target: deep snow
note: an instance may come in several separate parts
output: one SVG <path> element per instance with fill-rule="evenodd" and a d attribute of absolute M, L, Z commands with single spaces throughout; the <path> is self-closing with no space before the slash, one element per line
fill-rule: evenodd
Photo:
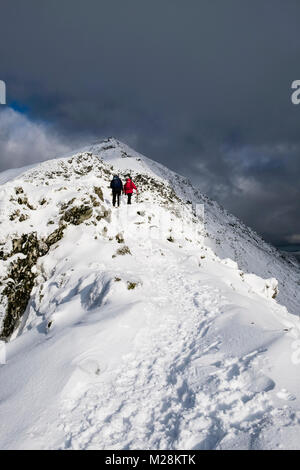
<path fill-rule="evenodd" d="M 299 266 L 269 245 L 237 219 L 191 186 L 187 180 L 112 138 L 83 149 L 74 156 L 48 161 L 30 168 L 0 175 L 0 243 L 4 254 L 10 254 L 13 240 L 25 233 L 37 232 L 38 239 L 46 239 L 59 225 L 59 221 L 70 208 L 86 206 L 93 208 L 92 216 L 77 225 L 68 222 L 63 237 L 33 266 L 36 276 L 28 307 L 6 348 L 7 364 L 0 366 L 0 449 L 271 449 L 284 448 L 299 449 L 300 398 L 299 369 L 300 365 Z M 131 207 L 112 208 L 109 186 L 111 175 L 118 171 L 123 176 L 129 171 L 141 191 Z M 0 275 L 4 289 L 12 261 L 23 255 L 15 254 L 1 262 Z M 6 300 L 2 294 L 0 328 L 5 316 Z M 95 187 L 103 191 L 103 202 L 95 192 Z"/>

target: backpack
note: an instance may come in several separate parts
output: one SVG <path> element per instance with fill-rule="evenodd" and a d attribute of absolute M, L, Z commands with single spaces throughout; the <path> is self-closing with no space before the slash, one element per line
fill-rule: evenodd
<path fill-rule="evenodd" d="M 111 182 L 111 188 L 114 190 L 122 190 L 123 186 L 122 181 L 121 182 L 120 178 L 114 178 Z"/>

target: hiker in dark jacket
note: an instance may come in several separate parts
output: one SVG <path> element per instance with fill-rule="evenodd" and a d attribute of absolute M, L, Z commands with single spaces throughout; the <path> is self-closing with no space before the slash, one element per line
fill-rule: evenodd
<path fill-rule="evenodd" d="M 133 191 L 134 188 L 138 194 L 138 191 L 135 185 L 131 179 L 130 175 L 127 175 L 126 184 L 125 182 L 124 189 L 124 193 L 127 194 L 128 197 L 127 204 L 131 204 L 131 199 Z"/>
<path fill-rule="evenodd" d="M 120 196 L 123 189 L 123 184 L 121 180 L 118 175 L 114 175 L 113 179 L 111 182 L 110 186 L 112 190 L 113 200 L 112 202 L 114 207 L 115 207 L 116 201 L 119 208 L 120 204 Z"/>

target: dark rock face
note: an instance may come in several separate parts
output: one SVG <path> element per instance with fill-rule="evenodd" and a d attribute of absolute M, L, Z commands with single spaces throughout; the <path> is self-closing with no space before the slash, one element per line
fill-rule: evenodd
<path fill-rule="evenodd" d="M 100 220 L 104 219 L 108 222 L 112 221 L 111 220 L 111 213 L 110 209 L 107 209 L 103 206 L 101 204 L 98 212 L 98 216 L 97 214 L 96 219 L 99 223 Z"/>
<path fill-rule="evenodd" d="M 92 208 L 88 206 L 83 205 L 79 207 L 73 207 L 65 212 L 61 219 L 62 223 L 64 221 L 68 223 L 70 223 L 74 225 L 79 225 L 83 222 L 91 217 L 93 213 L 93 209 Z"/>
<path fill-rule="evenodd" d="M 36 275 L 33 269 L 40 257 L 47 254 L 51 246 L 63 238 L 65 228 L 67 227 L 67 223 L 79 225 L 92 216 L 93 209 L 87 206 L 74 207 L 65 212 L 61 219 L 61 225 L 44 240 L 39 240 L 36 232 L 24 234 L 18 239 L 14 239 L 12 243 L 13 247 L 11 252 L 5 255 L 2 253 L 4 259 L 6 260 L 15 255 L 19 254 L 21 256 L 11 262 L 9 272 L 5 280 L 7 282 L 1 294 L 6 300 L 6 312 L 1 332 L 0 333 L 0 339 L 7 341 L 10 337 L 16 328 L 27 307 L 34 284 Z"/>
<path fill-rule="evenodd" d="M 118 255 L 122 255 L 123 256 L 129 254 L 131 255 L 131 252 L 128 246 L 126 245 L 124 245 L 124 246 L 118 249 L 114 255 L 111 256 L 114 258 Z"/>
<path fill-rule="evenodd" d="M 13 240 L 13 249 L 10 256 L 20 253 L 22 256 L 11 262 L 10 270 L 8 276 L 8 281 L 2 293 L 6 298 L 7 304 L 6 315 L 4 319 L 2 330 L 0 334 L 0 339 L 7 340 L 13 332 L 19 320 L 25 311 L 30 297 L 36 275 L 32 270 L 36 263 L 39 257 L 44 255 L 49 251 L 49 246 L 44 242 L 38 240 L 36 232 L 22 235 L 21 238 Z"/>
<path fill-rule="evenodd" d="M 100 199 L 102 201 L 104 201 L 103 193 L 101 188 L 99 187 L 94 187 L 94 191 Z"/>
<path fill-rule="evenodd" d="M 122 233 L 118 233 L 115 238 L 116 238 L 117 242 L 120 244 L 124 243 L 124 238 Z"/>
<path fill-rule="evenodd" d="M 66 227 L 66 225 L 62 225 L 58 228 L 48 236 L 45 242 L 49 247 L 54 244 L 56 243 L 63 238 L 64 231 Z"/>
<path fill-rule="evenodd" d="M 1 285 L 0 295 L 1 307 L 1 315 L 5 315 L 0 330 L 0 339 L 8 340 L 17 327 L 22 316 L 26 310 L 37 275 L 35 269 L 39 257 L 46 255 L 49 251 L 50 247 L 58 242 L 63 238 L 65 229 L 69 225 L 79 225 L 87 221 L 96 225 L 97 221 L 104 219 L 108 222 L 110 221 L 110 211 L 102 204 L 104 200 L 102 188 L 95 184 L 75 206 L 73 204 L 77 198 L 75 196 L 72 200 L 62 201 L 58 206 L 57 220 L 49 220 L 47 225 L 55 225 L 52 232 L 44 240 L 33 231 L 12 240 L 12 247 L 8 247 L 5 243 L 0 243 L 0 259 L 6 262 L 6 275 L 0 279 Z M 112 170 L 99 159 L 92 158 L 92 153 L 78 155 L 66 161 L 58 162 L 56 167 L 51 171 L 42 172 L 37 169 L 32 171 L 24 182 L 36 185 L 49 185 L 49 180 L 68 180 L 75 175 L 76 179 L 88 174 L 93 170 L 97 176 L 110 180 Z M 16 185 L 10 199 L 14 207 L 9 215 L 10 221 L 18 223 L 27 220 L 30 216 L 30 212 L 49 204 L 49 200 L 45 196 L 40 199 L 36 206 L 29 199 L 24 188 Z M 63 185 L 56 190 L 67 189 Z"/>
<path fill-rule="evenodd" d="M 153 192 L 155 190 L 165 199 L 165 203 L 168 204 L 174 202 L 180 202 L 180 198 L 176 194 L 172 187 L 167 186 L 163 183 L 158 181 L 150 176 L 141 174 L 137 174 L 134 178 L 135 183 L 138 187 L 141 192 L 149 190 Z"/>

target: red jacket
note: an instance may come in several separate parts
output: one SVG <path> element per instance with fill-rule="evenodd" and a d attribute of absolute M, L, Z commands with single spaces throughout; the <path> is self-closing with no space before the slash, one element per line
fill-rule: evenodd
<path fill-rule="evenodd" d="M 126 181 L 126 182 L 124 186 L 124 192 L 125 194 L 129 194 L 133 193 L 133 189 L 135 189 L 137 192 L 137 189 L 135 185 L 132 180 L 128 178 Z"/>

